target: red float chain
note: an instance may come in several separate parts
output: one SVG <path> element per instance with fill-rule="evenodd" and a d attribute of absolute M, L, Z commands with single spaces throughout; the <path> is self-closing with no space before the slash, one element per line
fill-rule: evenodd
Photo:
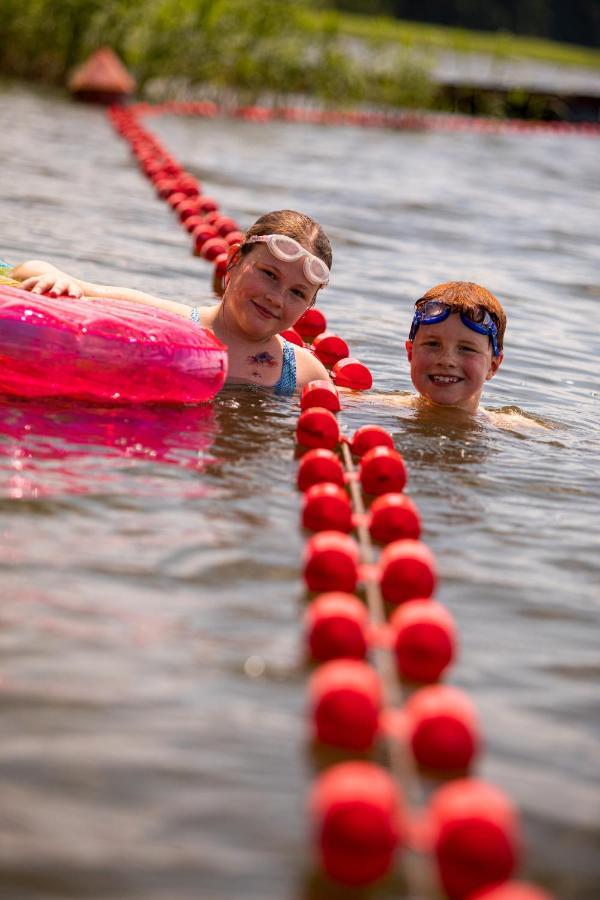
<path fill-rule="evenodd" d="M 511 880 L 520 852 L 519 824 L 512 804 L 500 789 L 467 775 L 481 745 L 476 714 L 464 692 L 437 682 L 455 657 L 456 629 L 450 613 L 433 598 L 437 578 L 434 557 L 420 538 L 420 517 L 415 504 L 402 493 L 407 477 L 405 464 L 388 432 L 377 426 L 363 426 L 349 440 L 341 435 L 335 414 L 340 408 L 336 388 L 326 382 L 312 382 L 303 389 L 296 441 L 305 451 L 298 466 L 297 483 L 303 494 L 302 525 L 314 533 L 305 547 L 303 574 L 308 591 L 315 596 L 305 614 L 306 641 L 311 658 L 318 665 L 309 682 L 309 712 L 314 740 L 359 756 L 372 750 L 378 739 L 384 743 L 390 771 L 365 760 L 337 763 L 320 775 L 312 788 L 310 803 L 313 831 L 320 863 L 328 877 L 347 885 L 369 885 L 391 870 L 397 850 L 405 846 L 421 855 L 405 858 L 404 873 L 411 897 L 437 896 L 440 887 L 451 900 L 548 900 L 548 895 L 535 887 Z M 463 776 L 437 789 L 426 805 L 418 773 Z M 372 543 L 383 544 L 378 559 Z M 366 604 L 355 594 L 361 584 Z M 372 500 L 367 512 L 364 496 Z"/>
<path fill-rule="evenodd" d="M 140 115 L 152 115 L 171 114 L 213 118 L 226 116 L 256 122 L 287 121 L 323 125 L 386 128 L 397 130 L 452 131 L 466 131 L 488 133 L 536 134 L 547 133 L 596 137 L 600 135 L 600 124 L 591 122 L 552 122 L 511 119 L 500 119 L 447 113 L 425 112 L 367 111 L 328 110 L 305 107 L 271 107 L 255 105 L 225 107 L 209 101 L 167 101 L 162 103 L 152 104 L 143 102 L 128 107 Z"/>
<path fill-rule="evenodd" d="M 426 808 L 417 775 L 421 769 L 440 775 L 468 771 L 480 745 L 476 715 L 466 696 L 457 689 L 436 683 L 455 656 L 456 630 L 450 613 L 432 597 L 436 582 L 435 560 L 420 539 L 420 516 L 414 503 L 402 493 L 407 471 L 389 433 L 375 425 L 359 428 L 350 442 L 341 435 L 335 414 L 340 410 L 339 395 L 331 383 L 317 380 L 304 387 L 296 435 L 299 444 L 306 450 L 298 469 L 298 486 L 304 493 L 303 526 L 317 533 L 307 543 L 303 575 L 309 591 L 318 594 L 306 611 L 305 624 L 311 657 L 320 664 L 309 683 L 312 726 L 316 740 L 355 753 L 369 752 L 379 738 L 385 743 L 391 773 L 371 762 L 349 761 L 333 766 L 317 779 L 310 798 L 313 821 L 322 866 L 328 875 L 344 884 L 367 885 L 389 872 L 397 850 L 403 845 L 423 853 L 424 865 L 405 863 L 405 874 L 413 896 L 433 895 L 436 878 L 450 900 L 550 900 L 549 895 L 532 886 L 510 880 L 519 851 L 518 826 L 513 806 L 499 789 L 473 778 L 462 778 L 437 789 Z M 215 104 L 168 104 L 110 109 L 113 126 L 128 141 L 142 169 L 194 238 L 194 252 L 215 264 L 215 281 L 224 275 L 229 247 L 244 236 L 233 219 L 220 215 L 217 201 L 202 194 L 201 186 L 139 121 L 139 115 L 166 113 L 216 116 Z M 336 385 L 361 390 L 371 387 L 371 375 L 366 366 L 351 357 L 345 340 L 327 331 L 324 315 L 312 308 L 283 336 L 309 347 L 330 370 Z M 467 118 L 316 113 L 304 110 L 270 110 L 252 107 L 235 110 L 235 116 L 263 121 L 274 118 L 379 127 L 456 127 L 474 123 Z M 542 130 L 597 134 L 600 128 L 577 126 L 546 127 Z M 502 130 L 531 131 L 542 128 L 504 122 Z M 478 121 L 483 130 L 500 130 L 497 123 Z M 377 560 L 372 541 L 385 545 Z M 409 696 L 406 683 L 422 685 Z M 361 583 L 367 606 L 355 593 Z M 367 513 L 362 492 L 373 499 Z M 395 608 L 388 622 L 385 610 Z M 353 456 L 361 460 L 356 472 Z"/>
<path fill-rule="evenodd" d="M 109 112 L 110 119 L 118 133 L 129 142 L 133 153 L 146 177 L 153 182 L 158 196 L 169 204 L 177 215 L 181 224 L 192 236 L 194 253 L 213 263 L 213 288 L 220 293 L 229 258 L 228 254 L 231 246 L 241 242 L 244 236 L 236 221 L 220 213 L 217 201 L 202 193 L 202 186 L 162 145 L 153 134 L 139 122 L 139 107 L 113 107 Z M 310 349 L 329 370 L 333 381 L 338 385 L 356 390 L 366 390 L 372 386 L 372 377 L 368 368 L 350 355 L 348 345 L 342 338 L 326 330 L 326 319 L 320 310 L 313 308 L 305 312 L 292 328 L 281 333 L 287 340 Z"/>

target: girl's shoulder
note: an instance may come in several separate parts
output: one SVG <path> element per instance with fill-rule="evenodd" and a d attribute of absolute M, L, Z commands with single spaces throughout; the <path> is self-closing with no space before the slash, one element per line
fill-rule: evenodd
<path fill-rule="evenodd" d="M 310 381 L 321 379 L 330 380 L 329 374 L 324 366 L 310 349 L 293 344 L 292 345 L 296 361 L 297 385 L 300 388 Z"/>

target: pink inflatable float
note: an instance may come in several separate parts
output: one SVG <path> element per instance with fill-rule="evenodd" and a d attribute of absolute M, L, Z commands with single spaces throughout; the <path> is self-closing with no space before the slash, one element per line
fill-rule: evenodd
<path fill-rule="evenodd" d="M 0 285 L 0 393 L 23 397 L 59 397 L 106 403 L 196 403 L 211 400 L 223 386 L 227 372 L 227 350 L 212 333 L 177 315 L 150 307 L 114 300 L 78 300 L 40 296 L 13 287 Z"/>

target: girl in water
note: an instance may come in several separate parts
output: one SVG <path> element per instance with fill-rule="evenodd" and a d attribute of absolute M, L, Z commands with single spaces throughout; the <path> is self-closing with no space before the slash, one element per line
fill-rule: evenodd
<path fill-rule="evenodd" d="M 228 382 L 250 384 L 272 389 L 279 395 L 290 395 L 313 379 L 329 379 L 328 371 L 309 350 L 287 342 L 279 333 L 291 327 L 305 311 L 314 305 L 318 291 L 328 283 L 332 254 L 330 242 L 320 225 L 308 216 L 292 210 L 282 210 L 264 214 L 248 230 L 241 244 L 232 246 L 229 257 L 224 292 L 218 304 L 211 307 L 192 307 L 127 288 L 96 284 L 81 280 L 59 270 L 47 262 L 32 260 L 15 267 L 9 274 L 25 289 L 35 293 L 78 298 L 104 297 L 143 303 L 173 312 L 211 330 L 228 348 L 229 361 Z"/>

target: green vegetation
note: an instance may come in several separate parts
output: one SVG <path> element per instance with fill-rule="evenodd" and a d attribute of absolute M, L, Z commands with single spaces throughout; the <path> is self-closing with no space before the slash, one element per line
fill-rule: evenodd
<path fill-rule="evenodd" d="M 347 106 L 360 103 L 425 108 L 439 107 L 448 102 L 430 78 L 429 69 L 433 51 L 441 49 L 531 57 L 558 62 L 599 65 L 600 55 L 597 51 L 540 41 L 401 22 L 390 18 L 361 16 L 324 9 L 324 0 L 304 0 L 3 0 L 2 37 L 0 44 L 0 75 L 38 80 L 63 86 L 70 70 L 100 46 L 110 45 L 135 75 L 142 91 L 149 81 L 157 79 L 166 87 L 183 86 L 233 90 L 241 102 L 251 103 L 266 95 L 276 102 L 284 102 L 292 95 L 309 95 L 328 105 Z"/>
<path fill-rule="evenodd" d="M 374 67 L 369 60 L 348 51 L 347 42 L 333 19 L 320 20 L 303 0 L 106 0 L 4 0 L 3 40 L 0 46 L 0 73 L 63 85 L 70 69 L 100 45 L 110 45 L 137 77 L 142 88 L 150 79 L 234 89 L 243 102 L 252 102 L 265 93 L 278 96 L 303 93 L 337 105 L 365 102 L 428 106 L 435 92 L 424 62 L 417 62 L 407 50 L 391 54 L 384 65 Z"/>
<path fill-rule="evenodd" d="M 482 32 L 444 26 L 405 21 L 383 16 L 371 16 L 337 12 L 312 10 L 308 14 L 316 27 L 336 27 L 340 34 L 378 44 L 393 42 L 402 47 L 420 51 L 436 51 L 443 50 L 461 53 L 481 53 L 505 58 L 528 59 L 560 64 L 600 68 L 600 50 L 530 37 L 516 36 L 507 32 Z"/>

